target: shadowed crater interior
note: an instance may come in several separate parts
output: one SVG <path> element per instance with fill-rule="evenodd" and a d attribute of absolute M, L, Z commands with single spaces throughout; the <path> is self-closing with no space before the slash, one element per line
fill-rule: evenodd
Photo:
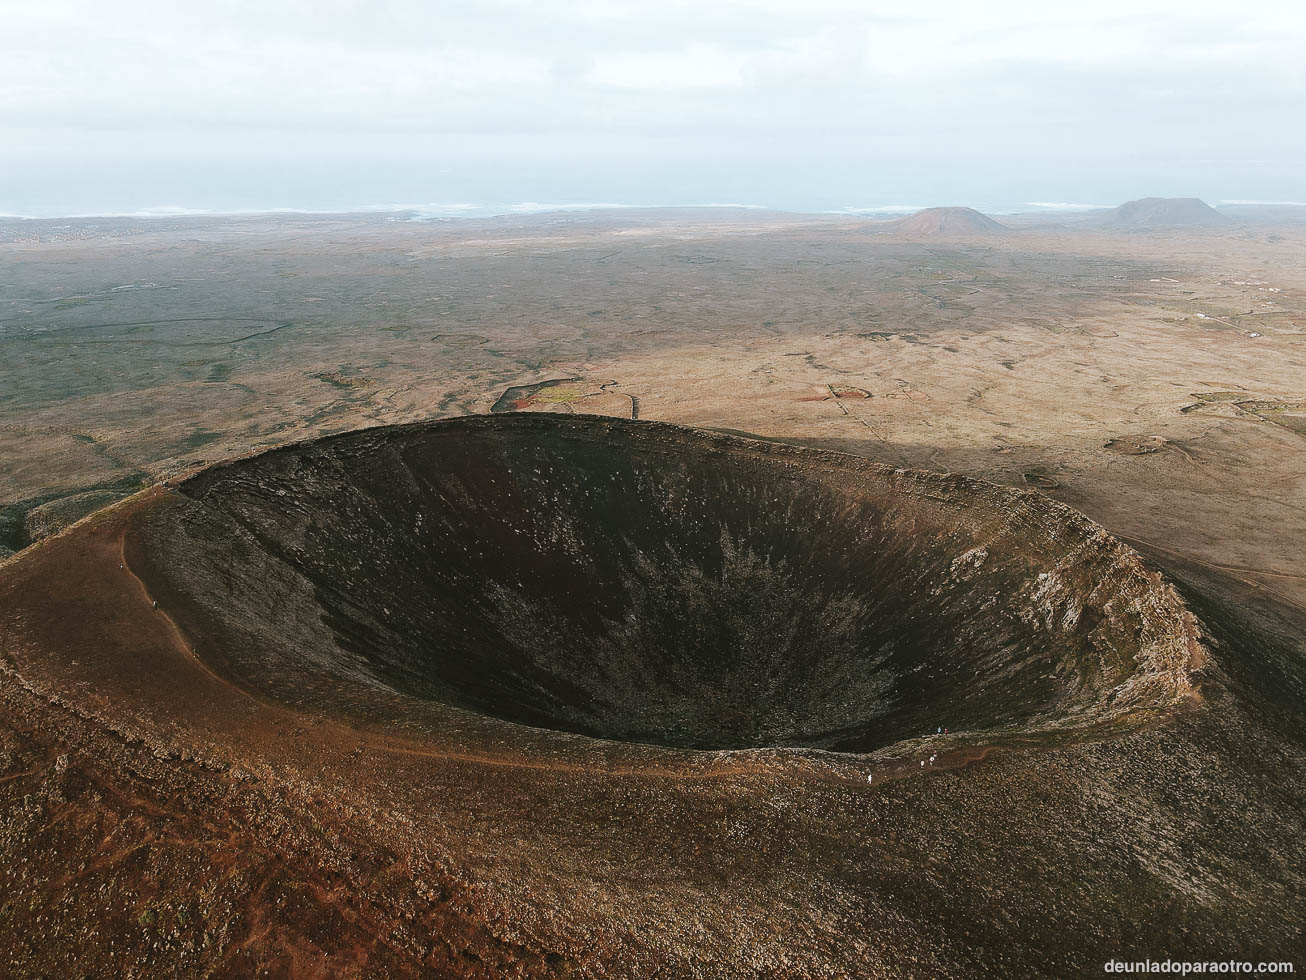
<path fill-rule="evenodd" d="M 156 549 L 174 584 L 173 602 L 203 608 L 225 638 L 194 637 L 205 661 L 237 683 L 298 706 L 333 705 L 379 692 L 435 702 L 531 726 L 611 739 L 706 749 L 793 746 L 864 752 L 947 725 L 954 731 L 1051 733 L 1094 728 L 1177 703 L 1191 694 L 1188 671 L 1200 649 L 1196 624 L 1170 586 L 1100 527 L 1041 495 L 956 477 L 897 470 L 857 458 L 646 423 L 578 416 L 534 415 L 475 418 L 369 430 L 281 449 L 205 471 L 178 485 L 182 496 Z"/>

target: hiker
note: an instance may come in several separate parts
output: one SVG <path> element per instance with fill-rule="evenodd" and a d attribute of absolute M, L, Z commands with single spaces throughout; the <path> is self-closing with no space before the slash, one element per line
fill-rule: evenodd
<path fill-rule="evenodd" d="M 937 756 L 932 754 L 929 759 L 930 766 L 934 766 Z"/>
<path fill-rule="evenodd" d="M 158 606 L 159 605 L 157 600 L 154 600 L 152 604 L 153 608 L 157 610 Z"/>

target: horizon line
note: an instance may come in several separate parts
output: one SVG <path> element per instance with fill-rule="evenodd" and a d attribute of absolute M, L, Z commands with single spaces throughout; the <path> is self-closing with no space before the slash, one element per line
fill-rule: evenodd
<path fill-rule="evenodd" d="M 114 218 L 121 219 L 141 219 L 199 217 L 249 217 L 283 215 L 415 215 L 413 221 L 477 219 L 585 211 L 728 210 L 748 210 L 797 215 L 850 217 L 883 215 L 902 216 L 937 207 L 967 207 L 985 214 L 1007 215 L 1108 210 L 1119 205 L 1040 201 L 1001 206 L 888 204 L 812 209 L 773 206 L 767 204 L 736 202 L 681 203 L 658 204 L 617 202 L 544 202 L 525 201 L 513 203 L 475 203 L 377 204 L 332 208 L 263 207 L 257 208 L 194 208 L 182 206 L 155 206 L 129 211 L 85 211 L 38 214 L 0 211 L 0 220 L 37 221 Z M 1282 207 L 1306 207 L 1304 201 L 1273 201 L 1246 199 L 1221 199 L 1210 205 L 1215 208 L 1249 206 Z"/>

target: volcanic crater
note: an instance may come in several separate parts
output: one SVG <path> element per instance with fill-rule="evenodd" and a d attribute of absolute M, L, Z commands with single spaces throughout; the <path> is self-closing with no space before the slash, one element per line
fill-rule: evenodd
<path fill-rule="evenodd" d="M 1189 671 L 1203 656 L 1199 627 L 1174 590 L 1132 551 L 1078 513 L 1040 494 L 953 476 L 896 469 L 851 456 L 645 422 L 567 415 L 510 415 L 371 429 L 270 451 L 203 471 L 176 484 L 177 500 L 132 561 L 151 565 L 151 577 L 209 668 L 253 694 L 303 708 L 383 718 L 416 704 L 577 736 L 699 750 L 795 748 L 867 753 L 944 727 L 986 738 L 1056 738 L 1138 721 L 1194 697 Z"/>

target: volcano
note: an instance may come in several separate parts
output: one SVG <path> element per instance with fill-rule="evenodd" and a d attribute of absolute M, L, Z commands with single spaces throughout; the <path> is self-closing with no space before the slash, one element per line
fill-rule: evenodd
<path fill-rule="evenodd" d="M 1282 955 L 1298 939 L 1303 768 L 1299 621 L 1246 613 L 1224 594 L 1171 580 L 1091 520 L 1035 490 L 888 466 L 859 457 L 641 421 L 548 413 L 507 413 L 353 431 L 229 461 L 139 493 L 29 547 L 0 566 L 0 910 L 0 954 L 26 974 L 523 977 L 1076 975 L 1136 946 L 1198 958 Z"/>
<path fill-rule="evenodd" d="M 892 223 L 895 231 L 900 234 L 912 236 L 965 236 L 1002 234 L 1008 231 L 1007 227 L 978 211 L 965 207 L 935 207 L 922 210 Z"/>
<path fill-rule="evenodd" d="M 1127 202 L 1107 212 L 1103 221 L 1111 227 L 1136 230 L 1190 228 L 1217 228 L 1231 225 L 1229 218 L 1197 198 L 1144 198 Z"/>

